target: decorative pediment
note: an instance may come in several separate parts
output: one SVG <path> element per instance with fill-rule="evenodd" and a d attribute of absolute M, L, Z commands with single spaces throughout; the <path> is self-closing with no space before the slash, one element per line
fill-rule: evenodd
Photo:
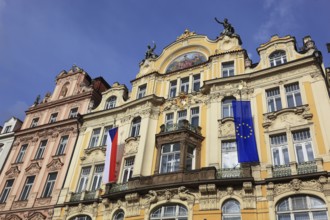
<path fill-rule="evenodd" d="M 219 131 L 219 137 L 222 138 L 235 138 L 235 128 L 234 119 L 231 117 L 227 117 L 229 118 L 224 118 L 218 121 Z"/>
<path fill-rule="evenodd" d="M 15 214 L 11 214 L 9 215 L 4 219 L 7 220 L 21 220 L 23 219 L 19 217 L 19 216 Z"/>
<path fill-rule="evenodd" d="M 13 166 L 15 167 L 12 167 L 5 173 L 8 178 L 18 177 L 17 176 L 19 175 L 20 171 L 18 168 L 18 166 Z"/>
<path fill-rule="evenodd" d="M 53 159 L 48 165 L 47 163 L 47 168 L 48 170 L 53 171 L 60 170 L 63 165 L 63 164 L 59 158 L 57 158 Z"/>
<path fill-rule="evenodd" d="M 139 142 L 139 138 L 134 138 L 136 139 L 126 139 L 126 141 L 124 149 L 124 154 L 125 156 L 130 155 L 137 153 L 138 149 Z"/>
<path fill-rule="evenodd" d="M 27 174 L 31 175 L 35 175 L 39 173 L 41 168 L 38 163 L 39 162 L 34 162 L 30 164 L 25 170 Z"/>
<path fill-rule="evenodd" d="M 46 216 L 39 212 L 36 212 L 34 213 L 30 215 L 29 214 L 28 220 L 42 220 L 46 219 Z"/>
<path fill-rule="evenodd" d="M 94 147 L 85 149 L 85 151 L 84 151 L 86 155 L 90 155 L 91 154 L 95 151 L 100 151 L 104 153 L 105 156 L 106 148 L 105 146 L 97 146 L 99 147 Z"/>

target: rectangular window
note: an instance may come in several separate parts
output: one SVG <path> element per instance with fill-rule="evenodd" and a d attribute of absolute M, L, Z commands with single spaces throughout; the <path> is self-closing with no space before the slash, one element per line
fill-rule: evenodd
<path fill-rule="evenodd" d="M 188 93 L 189 89 L 189 77 L 185 77 L 187 78 L 183 78 L 181 79 L 180 92 Z"/>
<path fill-rule="evenodd" d="M 186 170 L 191 170 L 195 169 L 195 147 L 191 145 L 189 145 L 187 149 L 186 164 Z"/>
<path fill-rule="evenodd" d="M 280 95 L 280 91 L 279 88 L 274 88 L 266 91 L 267 97 L 268 112 L 272 112 L 277 111 L 282 109 L 281 99 Z"/>
<path fill-rule="evenodd" d="M 23 159 L 28 145 L 26 143 L 24 146 L 23 144 L 18 155 L 15 162 L 18 163 L 22 162 Z"/>
<path fill-rule="evenodd" d="M 139 86 L 138 90 L 137 99 L 139 99 L 145 97 L 146 93 L 146 89 L 147 85 L 146 84 L 144 85 Z"/>
<path fill-rule="evenodd" d="M 57 172 L 53 173 L 48 174 L 47 180 L 43 191 L 42 196 L 43 198 L 50 197 L 51 197 L 52 193 L 55 183 L 57 176 Z"/>
<path fill-rule="evenodd" d="M 96 128 L 98 129 L 93 129 L 91 137 L 89 144 L 89 148 L 96 147 L 98 143 L 100 133 L 101 129 L 102 128 Z"/>
<path fill-rule="evenodd" d="M 104 169 L 104 164 L 100 164 L 102 165 L 96 165 L 95 168 L 93 176 L 93 180 L 92 184 L 91 191 L 95 191 L 100 188 L 102 180 L 103 173 Z"/>
<path fill-rule="evenodd" d="M 140 127 L 141 123 L 141 118 L 139 117 L 135 118 L 132 121 L 131 133 L 131 137 L 135 137 L 139 136 Z"/>
<path fill-rule="evenodd" d="M 163 145 L 161 150 L 160 169 L 160 173 L 165 173 L 174 172 L 179 170 L 180 158 L 180 144 L 178 143 L 175 143 L 171 144 L 167 144 Z"/>
<path fill-rule="evenodd" d="M 106 127 L 105 126 L 103 133 L 102 142 L 102 146 L 106 146 L 107 138 L 109 134 L 109 130 L 113 128 L 113 126 L 111 125 Z"/>
<path fill-rule="evenodd" d="M 169 98 L 174 98 L 176 96 L 177 86 L 177 81 L 175 80 L 176 81 L 171 81 L 170 83 L 169 94 Z"/>
<path fill-rule="evenodd" d="M 279 135 L 275 135 L 270 137 L 270 144 L 272 155 L 273 161 L 273 165 L 276 166 L 282 165 L 289 164 L 290 160 L 289 159 L 288 147 L 287 142 L 287 138 L 286 134 L 283 134 Z"/>
<path fill-rule="evenodd" d="M 286 93 L 287 103 L 289 108 L 298 106 L 302 105 L 301 95 L 300 93 L 299 84 L 297 83 L 293 83 L 295 84 L 285 85 L 285 89 Z"/>
<path fill-rule="evenodd" d="M 194 107 L 196 108 L 192 108 L 191 111 L 191 119 L 190 121 L 192 126 L 194 127 L 198 127 L 199 125 L 199 107 Z"/>
<path fill-rule="evenodd" d="M 7 199 L 13 185 L 14 181 L 14 179 L 9 179 L 11 180 L 7 180 L 5 184 L 4 188 L 0 196 L 0 204 L 3 203 L 5 203 Z"/>
<path fill-rule="evenodd" d="M 167 115 L 166 113 L 165 119 L 165 123 L 166 127 L 172 127 L 173 126 L 174 114 L 175 113 L 168 113 Z"/>
<path fill-rule="evenodd" d="M 236 141 L 223 141 L 222 144 L 222 168 L 233 168 L 240 167 L 239 163 L 238 162 L 238 157 L 237 150 Z"/>
<path fill-rule="evenodd" d="M 222 77 L 227 77 L 234 76 L 234 62 L 229 62 L 225 63 L 222 63 Z"/>
<path fill-rule="evenodd" d="M 19 200 L 27 200 L 32 187 L 35 179 L 35 176 L 28 176 L 26 180 L 24 186 L 20 195 Z"/>
<path fill-rule="evenodd" d="M 133 157 L 128 157 L 130 158 L 126 158 L 124 162 L 123 175 L 122 183 L 123 181 L 123 183 L 128 182 L 128 180 L 132 177 L 134 165 L 134 162 L 135 158 Z"/>
<path fill-rule="evenodd" d="M 226 98 L 222 101 L 221 105 L 222 103 L 222 118 L 233 117 L 233 109 L 232 102 L 236 100 L 232 98 Z"/>
<path fill-rule="evenodd" d="M 57 119 L 58 113 L 54 113 L 52 114 L 51 114 L 50 118 L 49 123 L 53 123 L 57 121 L 55 120 Z"/>
<path fill-rule="evenodd" d="M 68 141 L 68 136 L 62 136 L 57 149 L 56 154 L 57 155 L 63 155 L 65 151 L 66 146 Z"/>
<path fill-rule="evenodd" d="M 85 190 L 86 190 L 88 182 L 89 175 L 91 170 L 91 167 L 83 167 L 81 171 L 81 175 L 80 176 L 78 185 L 77 189 L 77 193 L 79 193 Z"/>
<path fill-rule="evenodd" d="M 70 110 L 69 117 L 69 118 L 73 118 L 77 117 L 78 112 L 78 108 L 76 107 L 77 108 L 73 108 Z"/>
<path fill-rule="evenodd" d="M 37 151 L 34 159 L 40 159 L 42 158 L 47 144 L 47 140 L 44 140 L 40 142 L 39 147 Z"/>
<path fill-rule="evenodd" d="M 193 91 L 198 92 L 200 89 L 200 74 L 196 74 L 198 75 L 194 75 L 193 78 Z"/>
<path fill-rule="evenodd" d="M 296 155 L 298 163 L 303 163 L 309 161 L 314 161 L 314 156 L 311 138 L 309 130 L 304 130 L 295 132 L 292 133 L 293 137 L 294 145 L 296 153 Z"/>
<path fill-rule="evenodd" d="M 4 128 L 4 132 L 2 133 L 9 133 L 10 131 L 12 126 L 7 126 Z"/>
<path fill-rule="evenodd" d="M 178 111 L 178 114 L 177 123 L 179 127 L 183 125 L 183 120 L 186 120 L 187 116 L 187 110 L 181 110 L 183 111 Z"/>
<path fill-rule="evenodd" d="M 32 121 L 30 128 L 31 127 L 32 128 L 37 126 L 38 124 L 39 118 L 34 118 Z"/>

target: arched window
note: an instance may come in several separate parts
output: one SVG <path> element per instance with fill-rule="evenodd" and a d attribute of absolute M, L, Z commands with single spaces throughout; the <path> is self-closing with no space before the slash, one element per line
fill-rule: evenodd
<path fill-rule="evenodd" d="M 297 220 L 295 219 L 302 220 L 328 220 L 327 211 L 327 207 L 324 201 L 314 196 L 304 195 L 298 195 L 294 196 L 288 197 L 282 200 L 277 204 L 276 209 L 276 215 L 278 220 Z"/>
<path fill-rule="evenodd" d="M 269 59 L 271 67 L 276 66 L 283 64 L 287 62 L 286 55 L 285 51 L 276 51 L 272 53 L 269 57 Z"/>
<path fill-rule="evenodd" d="M 116 96 L 112 96 L 108 98 L 105 105 L 105 109 L 111 109 L 115 107 L 116 107 Z"/>
<path fill-rule="evenodd" d="M 141 117 L 137 117 L 132 120 L 131 135 L 129 136 L 134 137 L 140 136 L 139 135 L 141 121 Z"/>
<path fill-rule="evenodd" d="M 92 220 L 92 218 L 90 216 L 86 215 L 78 215 L 80 216 L 75 216 L 70 219 L 71 220 Z"/>
<path fill-rule="evenodd" d="M 124 216 L 125 216 L 124 212 L 121 210 L 120 210 L 116 212 L 113 217 L 113 220 L 124 220 Z"/>
<path fill-rule="evenodd" d="M 188 218 L 188 212 L 187 208 L 181 205 L 175 204 L 171 204 L 173 205 L 160 206 L 162 207 L 157 208 L 151 213 L 150 218 L 152 220 L 163 220 L 167 219 L 180 220 L 187 220 Z"/>
<path fill-rule="evenodd" d="M 223 204 L 222 208 L 222 212 L 223 220 L 241 220 L 241 218 L 240 205 L 238 201 L 231 199 L 232 200 L 228 200 Z"/>
<path fill-rule="evenodd" d="M 227 97 L 223 99 L 221 105 L 222 103 L 222 118 L 231 117 L 233 117 L 233 110 L 232 101 L 233 101 L 237 100 L 233 97 Z"/>

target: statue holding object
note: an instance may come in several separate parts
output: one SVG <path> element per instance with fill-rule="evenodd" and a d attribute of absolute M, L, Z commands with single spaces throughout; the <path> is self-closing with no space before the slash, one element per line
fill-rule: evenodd
<path fill-rule="evenodd" d="M 223 25 L 224 29 L 221 33 L 221 35 L 225 35 L 230 36 L 236 33 L 235 32 L 235 31 L 232 25 L 229 23 L 227 18 L 225 18 L 223 22 L 219 21 L 215 16 L 215 21 L 220 24 Z"/>

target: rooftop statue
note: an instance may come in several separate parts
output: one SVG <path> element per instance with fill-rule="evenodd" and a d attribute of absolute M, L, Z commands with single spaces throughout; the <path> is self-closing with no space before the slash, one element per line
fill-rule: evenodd
<path fill-rule="evenodd" d="M 224 29 L 221 33 L 221 35 L 225 35 L 230 36 L 236 33 L 235 32 L 235 31 L 232 25 L 229 23 L 227 18 L 225 18 L 223 22 L 219 21 L 215 16 L 215 21 L 220 24 L 223 25 Z"/>
<path fill-rule="evenodd" d="M 147 46 L 147 48 L 148 48 L 145 54 L 145 60 L 151 58 L 156 58 L 159 56 L 155 54 L 154 51 L 156 48 L 156 44 L 153 42 L 154 45 L 152 49 L 150 45 Z"/>

